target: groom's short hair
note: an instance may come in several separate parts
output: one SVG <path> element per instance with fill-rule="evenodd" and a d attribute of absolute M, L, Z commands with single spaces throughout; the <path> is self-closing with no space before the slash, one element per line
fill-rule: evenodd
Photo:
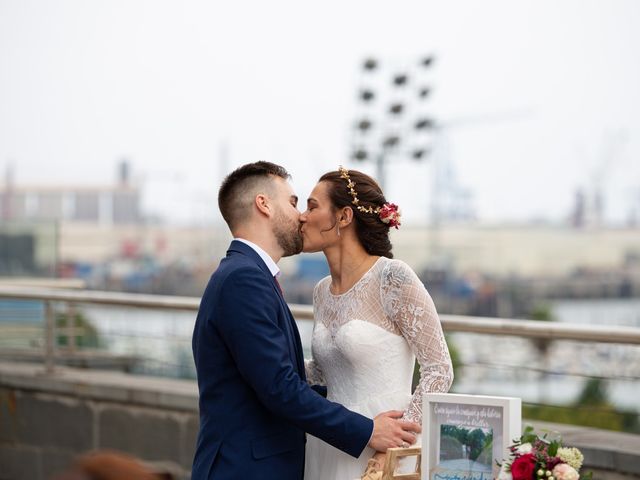
<path fill-rule="evenodd" d="M 218 194 L 218 205 L 224 219 L 231 230 L 235 228 L 250 217 L 251 207 L 256 195 L 260 193 L 272 193 L 272 180 L 274 176 L 280 177 L 288 181 L 291 177 L 284 167 L 265 161 L 259 161 L 241 166 L 228 175 L 223 181 Z"/>

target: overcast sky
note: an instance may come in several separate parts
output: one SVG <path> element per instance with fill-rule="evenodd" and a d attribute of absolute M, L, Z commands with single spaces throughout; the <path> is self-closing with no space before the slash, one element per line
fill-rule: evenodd
<path fill-rule="evenodd" d="M 408 69 L 427 53 L 438 58 L 427 77 L 434 90 L 427 108 L 444 127 L 428 162 L 416 163 L 395 156 L 388 173 L 387 198 L 401 205 L 408 220 L 423 221 L 431 209 L 433 164 L 448 165 L 461 188 L 470 189 L 479 219 L 519 221 L 542 217 L 558 221 L 568 216 L 576 188 L 600 184 L 605 194 L 608 219 L 624 221 L 635 197 L 640 204 L 640 2 L 635 0 L 563 1 L 426 1 L 222 2 L 110 0 L 106 1 L 0 0 L 0 170 L 13 164 L 17 184 L 100 184 L 113 182 L 117 163 L 123 156 L 131 160 L 135 179 L 144 188 L 144 209 L 178 220 L 204 222 L 214 218 L 216 191 L 224 172 L 243 163 L 264 159 L 283 164 L 292 172 L 297 193 L 305 199 L 319 175 L 342 164 L 374 173 L 373 166 L 349 161 L 350 128 L 359 112 L 356 92 L 366 81 L 359 68 L 365 56 L 376 56 L 386 68 L 377 73 L 380 86 L 394 68 Z"/>

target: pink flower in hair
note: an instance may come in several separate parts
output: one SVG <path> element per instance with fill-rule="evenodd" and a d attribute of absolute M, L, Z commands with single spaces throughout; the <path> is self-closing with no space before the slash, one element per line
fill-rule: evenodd
<path fill-rule="evenodd" d="M 380 209 L 379 213 L 379 217 L 381 221 L 388 224 L 392 227 L 398 228 L 401 225 L 400 220 L 401 216 L 401 212 L 399 208 L 396 204 L 390 203 L 385 203 Z"/>

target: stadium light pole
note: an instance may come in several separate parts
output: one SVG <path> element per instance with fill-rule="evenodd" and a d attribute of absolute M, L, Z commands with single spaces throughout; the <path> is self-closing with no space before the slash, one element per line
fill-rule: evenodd
<path fill-rule="evenodd" d="M 422 78 L 431 68 L 434 62 L 434 56 L 425 56 L 409 68 L 393 72 L 384 71 L 376 58 L 366 58 L 362 65 L 362 77 L 364 86 L 360 87 L 358 93 L 358 106 L 361 112 L 357 117 L 351 154 L 351 158 L 360 162 L 375 162 L 376 177 L 380 185 L 384 190 L 386 182 L 386 165 L 395 155 L 417 161 L 426 161 L 429 155 L 430 145 L 426 134 L 436 128 L 435 121 L 426 112 L 426 105 L 432 91 L 431 86 Z M 377 80 L 380 85 L 377 91 L 374 85 Z"/>

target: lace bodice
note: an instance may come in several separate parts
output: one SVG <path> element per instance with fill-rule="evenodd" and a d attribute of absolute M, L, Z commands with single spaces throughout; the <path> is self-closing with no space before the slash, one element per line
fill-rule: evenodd
<path fill-rule="evenodd" d="M 347 406 L 360 404 L 372 398 L 403 392 L 410 394 L 411 382 L 415 357 L 420 365 L 420 380 L 403 417 L 418 422 L 422 422 L 422 395 L 428 392 L 447 392 L 453 380 L 453 371 L 449 353 L 433 301 L 415 273 L 404 262 L 381 257 L 348 292 L 340 295 L 331 294 L 329 287 L 332 279 L 327 276 L 315 286 L 313 302 L 315 322 L 312 343 L 312 359 L 306 362 L 309 383 L 327 384 L 329 398 Z"/>

